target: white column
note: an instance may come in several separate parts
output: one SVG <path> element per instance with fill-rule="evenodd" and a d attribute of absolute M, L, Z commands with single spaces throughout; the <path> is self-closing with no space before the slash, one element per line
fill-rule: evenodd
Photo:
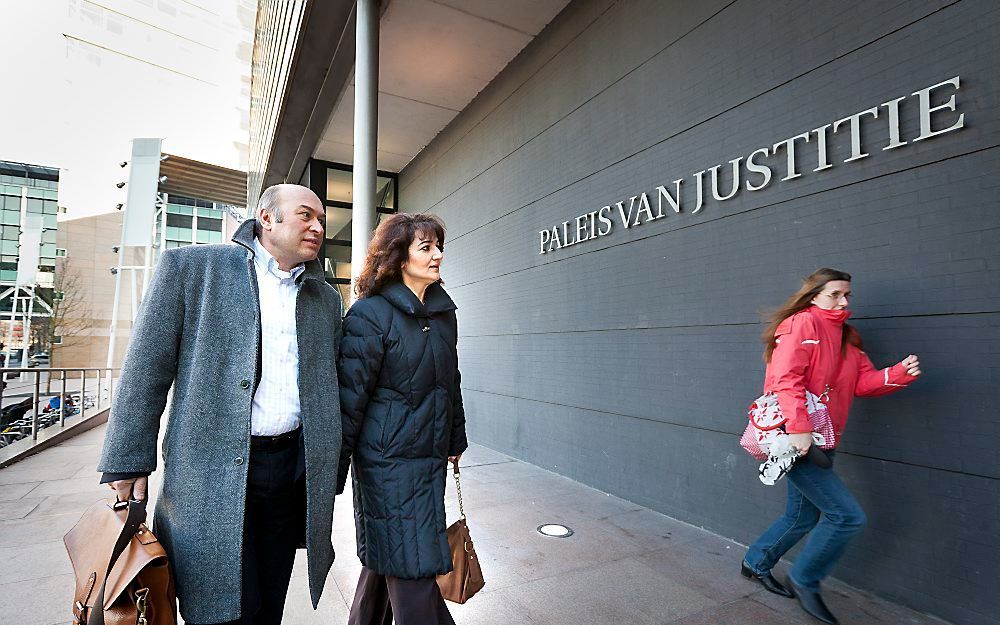
<path fill-rule="evenodd" d="M 375 196 L 377 177 L 376 159 L 377 133 L 379 18 L 379 0 L 358 0 L 356 5 L 357 15 L 354 133 L 352 242 L 352 301 L 353 297 L 353 286 L 362 268 L 375 223 L 376 213 L 376 200 Z"/>

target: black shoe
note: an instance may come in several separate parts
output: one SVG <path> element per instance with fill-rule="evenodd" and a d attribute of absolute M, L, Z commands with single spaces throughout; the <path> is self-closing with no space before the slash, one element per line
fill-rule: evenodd
<path fill-rule="evenodd" d="M 798 601 L 803 610 L 815 618 L 829 625 L 838 625 L 838 620 L 827 607 L 824 602 L 819 591 L 810 590 L 797 585 L 788 577 L 788 584 Z"/>
<path fill-rule="evenodd" d="M 770 573 L 763 576 L 759 576 L 750 569 L 745 561 L 741 564 L 741 575 L 748 579 L 755 579 L 760 582 L 763 587 L 770 592 L 782 596 L 792 598 L 793 594 L 776 580 Z"/>

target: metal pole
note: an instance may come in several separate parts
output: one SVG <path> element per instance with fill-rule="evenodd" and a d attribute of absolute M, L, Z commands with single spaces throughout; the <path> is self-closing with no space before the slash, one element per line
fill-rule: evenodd
<path fill-rule="evenodd" d="M 11 367 L 11 358 L 13 346 L 14 331 L 17 306 L 17 299 L 20 290 L 19 287 L 15 286 L 11 295 L 12 305 L 10 316 L 10 324 L 7 343 L 6 345 L 5 362 L 5 367 Z"/>
<path fill-rule="evenodd" d="M 29 295 L 27 313 L 24 325 L 24 341 L 25 347 L 22 356 L 22 366 L 27 366 L 28 362 L 28 353 L 31 346 L 31 323 L 33 312 L 33 307 L 35 296 L 35 289 L 34 285 L 30 285 L 27 289 Z"/>
<path fill-rule="evenodd" d="M 109 379 L 109 403 L 113 403 L 114 374 L 114 369 L 108 369 Z"/>
<path fill-rule="evenodd" d="M 67 371 L 63 370 L 61 376 L 61 389 L 59 394 L 60 416 L 60 426 L 64 428 L 67 407 L 66 404 L 66 381 Z"/>
<path fill-rule="evenodd" d="M 12 304 L 9 334 L 7 346 L 7 352 L 5 358 L 5 365 L 8 367 L 19 367 L 21 364 L 12 365 L 11 361 L 15 322 L 18 306 L 18 297 L 20 293 L 20 288 L 15 285 L 12 297 Z"/>
<path fill-rule="evenodd" d="M 374 227 L 376 214 L 376 201 L 375 197 L 377 172 L 376 164 L 377 130 L 379 27 L 379 0 L 358 0 L 356 4 L 357 18 L 355 86 L 354 150 L 352 236 L 352 301 L 354 292 L 353 287 L 362 268 Z"/>
<path fill-rule="evenodd" d="M 102 391 L 102 372 L 101 368 L 96 370 L 97 384 L 97 392 L 96 407 L 99 411 L 101 407 Z"/>
<path fill-rule="evenodd" d="M 80 416 L 82 420 L 85 415 L 85 408 L 86 372 L 86 368 L 81 371 L 82 376 L 81 385 L 80 410 Z"/>
<path fill-rule="evenodd" d="M 107 367 L 112 367 L 114 358 L 117 326 L 120 305 L 121 287 L 122 271 L 121 267 L 124 265 L 125 251 L 125 244 L 124 217 L 123 215 L 122 239 L 119 251 L 118 266 L 116 270 L 116 279 L 109 339 L 109 347 L 107 361 Z"/>
<path fill-rule="evenodd" d="M 131 283 L 131 312 L 130 319 L 133 324 L 137 314 L 138 303 L 137 280 L 137 274 L 136 276 L 137 269 L 133 268 L 130 269 Z"/>
<path fill-rule="evenodd" d="M 37 441 L 38 423 L 38 409 L 40 385 L 40 371 L 36 370 L 35 375 L 33 392 L 32 425 L 32 440 Z"/>

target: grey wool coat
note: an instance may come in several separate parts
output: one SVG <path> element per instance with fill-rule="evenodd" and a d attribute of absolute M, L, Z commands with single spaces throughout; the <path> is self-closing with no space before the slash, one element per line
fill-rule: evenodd
<path fill-rule="evenodd" d="M 156 442 L 169 388 L 174 388 L 163 444 L 163 478 L 152 527 L 171 559 L 183 618 L 191 623 L 222 622 L 239 618 L 241 607 L 241 557 L 251 430 L 251 406 L 258 373 L 260 318 L 253 254 L 254 220 L 242 223 L 231 244 L 192 246 L 164 251 L 140 308 L 112 406 L 99 470 L 109 473 L 153 472 L 157 467 Z M 319 261 L 310 261 L 301 275 L 295 310 L 299 363 L 298 382 L 303 430 L 306 489 L 306 538 L 309 585 L 315 608 L 334 557 L 331 530 L 340 449 L 342 443 L 336 360 L 341 331 L 342 300 L 338 292 L 325 282 Z"/>

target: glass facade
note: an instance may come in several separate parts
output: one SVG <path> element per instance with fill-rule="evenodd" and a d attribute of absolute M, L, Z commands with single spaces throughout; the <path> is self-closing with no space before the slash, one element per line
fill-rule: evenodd
<path fill-rule="evenodd" d="M 165 205 L 165 212 L 157 222 L 156 238 L 161 242 L 163 250 L 195 244 L 223 243 L 223 222 L 228 205 L 174 195 L 167 195 Z"/>
<path fill-rule="evenodd" d="M 22 213 L 42 214 L 43 227 L 40 251 L 39 280 L 41 286 L 51 286 L 55 269 L 58 202 L 58 169 L 4 161 L 0 161 L 0 284 L 13 284 L 16 280 L 16 273 L 19 254 L 19 242 Z"/>
<path fill-rule="evenodd" d="M 324 267 L 327 281 L 339 289 L 346 305 L 350 296 L 353 195 L 353 168 L 349 165 L 312 159 L 302 182 L 324 199 L 326 207 L 326 222 L 325 243 L 321 250 L 320 259 Z M 398 212 L 397 173 L 378 171 L 376 194 L 378 204 L 378 221 L 384 215 Z"/>
<path fill-rule="evenodd" d="M 24 309 L 28 306 L 24 291 L 18 291 L 19 311 L 15 324 L 11 327 L 9 316 L 15 305 L 13 287 L 17 280 L 17 266 L 21 255 L 20 244 L 21 229 L 28 215 L 41 215 L 42 227 L 36 283 L 33 317 L 48 316 L 44 308 L 38 302 L 52 303 L 57 256 L 65 254 L 56 248 L 57 237 L 58 193 L 59 169 L 0 160 L 0 288 L 8 293 L 0 303 L 0 313 L 5 313 L 0 324 L 0 341 L 9 347 L 19 349 L 24 347 Z"/>

